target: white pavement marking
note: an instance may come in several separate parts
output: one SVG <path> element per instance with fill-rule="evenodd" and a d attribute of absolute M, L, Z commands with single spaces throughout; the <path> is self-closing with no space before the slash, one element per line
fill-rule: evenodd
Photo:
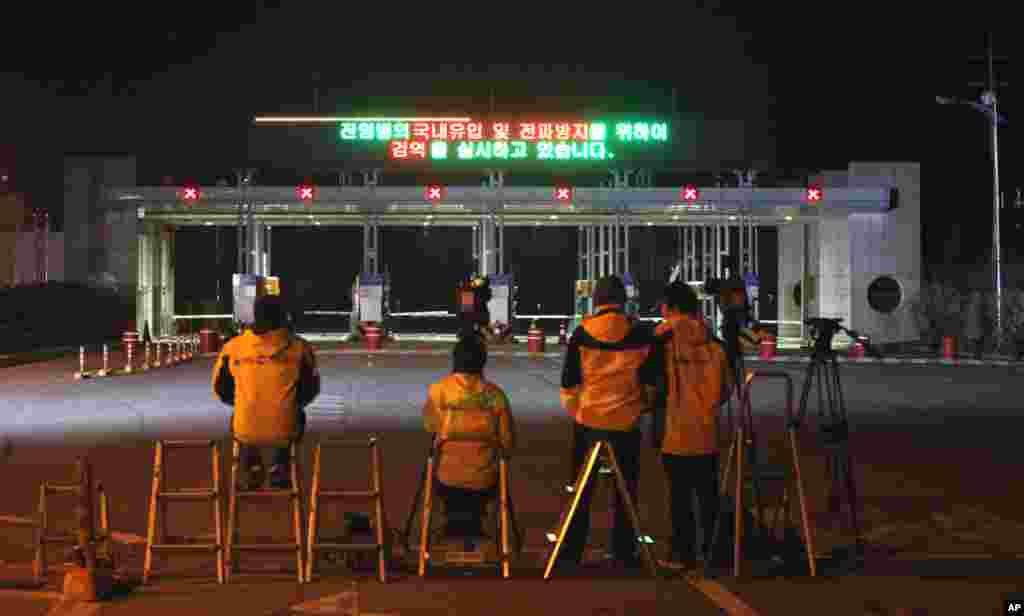
<path fill-rule="evenodd" d="M 704 578 L 686 577 L 687 582 L 730 616 L 758 616 L 759 613 L 722 585 L 712 580 Z"/>

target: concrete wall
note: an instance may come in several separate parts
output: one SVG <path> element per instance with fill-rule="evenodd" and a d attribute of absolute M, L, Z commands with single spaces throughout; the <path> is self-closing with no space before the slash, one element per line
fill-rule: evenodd
<path fill-rule="evenodd" d="M 916 340 L 919 334 L 910 310 L 911 301 L 920 293 L 922 277 L 922 259 L 920 203 L 920 165 L 916 163 L 851 163 L 850 168 L 850 186 L 887 186 L 899 189 L 899 208 L 885 213 L 857 214 L 850 216 L 852 326 L 880 341 L 893 342 Z M 867 290 L 872 281 L 879 276 L 893 276 L 902 286 L 902 304 L 891 314 L 881 314 L 868 305 Z"/>
<path fill-rule="evenodd" d="M 779 321 L 800 321 L 801 307 L 793 300 L 793 289 L 800 279 L 805 236 L 801 229 L 806 225 L 806 243 L 807 275 L 813 278 L 814 296 L 810 297 L 803 316 L 843 318 L 846 325 L 869 335 L 877 342 L 898 342 L 918 339 L 919 335 L 909 309 L 912 301 L 920 291 L 922 276 L 922 260 L 920 206 L 920 165 L 916 163 L 852 163 L 847 173 L 826 171 L 811 179 L 825 189 L 825 199 L 818 218 L 807 224 L 784 224 L 779 227 Z M 893 211 L 850 215 L 828 211 L 828 187 L 879 187 L 897 188 L 899 192 L 899 208 Z M 903 289 L 903 302 L 892 314 L 882 314 L 869 307 L 867 288 L 878 276 L 893 276 Z M 780 327 L 780 335 L 786 337 L 799 336 L 799 326 Z"/>
<path fill-rule="evenodd" d="M 19 285 L 32 284 L 37 282 L 39 267 L 38 263 L 37 236 L 36 232 L 22 232 L 17 235 L 17 241 L 14 284 Z M 47 281 L 64 281 L 64 240 L 63 233 L 49 232 L 47 239 L 46 256 Z"/>
<path fill-rule="evenodd" d="M 24 202 L 20 195 L 13 193 L 0 193 L 0 286 L 9 286 L 16 284 L 17 258 L 17 245 L 18 233 L 25 221 L 26 213 Z"/>
<path fill-rule="evenodd" d="M 66 158 L 64 164 L 65 278 L 70 281 L 108 285 L 114 287 L 125 297 L 134 299 L 136 282 L 135 263 L 136 245 L 134 208 L 102 201 L 103 190 L 108 187 L 136 185 L 136 159 L 129 157 L 108 157 L 76 156 Z"/>

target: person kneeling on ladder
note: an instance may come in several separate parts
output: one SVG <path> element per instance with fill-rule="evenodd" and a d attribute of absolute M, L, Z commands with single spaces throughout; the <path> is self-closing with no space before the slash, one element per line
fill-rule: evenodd
<path fill-rule="evenodd" d="M 719 408 L 731 395 L 734 378 L 723 346 L 710 337 L 700 312 L 700 300 L 688 284 L 676 280 L 666 287 L 661 309 L 664 320 L 657 326 L 657 346 L 640 369 L 640 382 L 646 387 L 654 387 L 654 418 L 652 434 L 655 446 L 662 452 L 662 461 L 670 486 L 672 529 L 671 556 L 660 564 L 671 569 L 694 570 L 697 564 L 695 545 L 696 527 L 690 491 L 696 491 L 701 513 L 701 526 L 704 532 L 703 553 L 709 554 L 713 526 L 719 510 L 718 479 L 719 443 L 716 418 Z"/>
<path fill-rule="evenodd" d="M 485 344 L 478 334 L 462 337 L 454 348 L 452 374 L 429 386 L 428 397 L 422 409 L 426 431 L 435 435 L 436 440 L 454 439 L 444 443 L 444 452 L 438 452 L 437 493 L 445 503 L 446 517 L 445 535 L 467 539 L 485 537 L 482 522 L 487 501 L 494 497 L 498 479 L 498 453 L 489 441 L 499 440 L 506 454 L 514 445 L 514 427 L 507 396 L 499 386 L 484 379 L 483 372 L 487 357 Z M 472 440 L 477 435 L 480 440 Z"/>
<path fill-rule="evenodd" d="M 254 490 L 262 487 L 265 477 L 262 460 L 257 446 L 272 444 L 276 448 L 270 474 L 271 488 L 276 489 L 290 488 L 289 445 L 302 439 L 306 421 L 304 409 L 320 393 L 320 378 L 312 347 L 304 340 L 292 334 L 287 327 L 284 308 L 278 296 L 257 297 L 254 307 L 254 324 L 224 346 L 213 368 L 213 392 L 223 403 L 234 406 L 231 422 L 233 437 L 241 446 L 241 466 L 247 470 L 248 480 L 246 490 Z"/>

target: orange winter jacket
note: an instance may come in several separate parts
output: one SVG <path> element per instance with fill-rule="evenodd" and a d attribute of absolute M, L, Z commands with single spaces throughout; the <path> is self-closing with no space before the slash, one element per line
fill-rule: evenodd
<path fill-rule="evenodd" d="M 275 329 L 259 336 L 248 329 L 241 334 L 226 343 L 213 367 L 213 393 L 226 404 L 233 405 L 235 410 L 232 429 L 236 439 L 246 444 L 284 446 L 298 436 L 298 412 L 311 402 L 319 393 L 320 379 L 312 348 L 304 339 L 291 335 L 287 329 Z"/>
<path fill-rule="evenodd" d="M 444 441 L 438 460 L 437 477 L 444 485 L 473 490 L 486 490 L 495 485 L 498 478 L 498 457 L 493 442 L 498 441 L 507 454 L 514 446 L 515 432 L 507 397 L 500 387 L 475 374 L 454 373 L 429 386 L 427 400 L 423 408 L 425 429 Z"/>
<path fill-rule="evenodd" d="M 638 377 L 638 369 L 648 356 L 654 342 L 653 333 L 646 325 L 633 323 L 624 315 L 621 306 L 599 306 L 593 316 L 585 318 L 570 338 L 563 367 L 560 395 L 562 404 L 578 423 L 591 428 L 619 431 L 629 431 L 634 429 L 641 414 L 649 410 Z"/>
<path fill-rule="evenodd" d="M 680 456 L 713 454 L 719 451 L 716 417 L 721 404 L 729 398 L 734 379 L 724 349 L 718 341 L 710 337 L 704 322 L 683 315 L 671 315 L 655 329 L 659 340 L 655 351 L 639 370 L 642 384 L 656 387 L 654 435 L 663 453 Z"/>

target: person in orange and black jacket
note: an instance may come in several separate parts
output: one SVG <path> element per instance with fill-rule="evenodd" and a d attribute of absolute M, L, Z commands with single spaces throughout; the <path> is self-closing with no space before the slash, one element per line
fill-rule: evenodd
<path fill-rule="evenodd" d="M 304 410 L 320 393 L 320 378 L 312 346 L 289 331 L 284 308 L 278 296 L 263 296 L 256 299 L 254 309 L 254 324 L 224 346 L 213 368 L 213 392 L 222 402 L 235 407 L 230 421 L 233 438 L 241 444 L 240 463 L 247 473 L 248 480 L 243 489 L 254 490 L 262 486 L 265 478 L 259 447 L 272 447 L 276 449 L 270 471 L 271 488 L 284 490 L 290 486 L 289 449 L 290 443 L 300 441 L 305 431 L 306 417 Z"/>
<path fill-rule="evenodd" d="M 671 556 L 661 564 L 669 568 L 691 570 L 696 568 L 697 558 L 695 544 L 696 526 L 690 491 L 696 491 L 701 512 L 701 526 L 704 531 L 703 554 L 710 554 L 713 525 L 719 509 L 718 483 L 719 439 L 716 419 L 719 408 L 730 396 L 735 378 L 723 346 L 710 336 L 700 312 L 700 302 L 692 287 L 677 280 L 666 287 L 662 311 L 664 319 L 657 328 L 658 341 L 655 350 L 640 368 L 640 381 L 646 387 L 654 388 L 654 417 L 652 434 L 670 484 L 672 529 Z"/>
<path fill-rule="evenodd" d="M 624 313 L 626 291 L 622 281 L 613 275 L 598 280 L 593 291 L 594 314 L 584 319 L 569 340 L 563 370 L 560 394 L 562 405 L 575 420 L 574 474 L 578 475 L 587 451 L 600 439 L 611 443 L 634 503 L 637 494 L 641 437 L 638 427 L 640 416 L 650 407 L 638 380 L 638 369 L 648 356 L 654 342 L 653 333 L 649 327 L 631 322 Z M 575 566 L 581 563 L 590 524 L 589 511 L 592 489 L 592 482 L 583 495 L 563 545 L 559 566 Z M 636 536 L 624 504 L 616 491 L 613 552 L 617 561 L 629 567 L 639 566 Z"/>
<path fill-rule="evenodd" d="M 453 350 L 453 372 L 428 388 L 428 396 L 422 411 L 426 430 L 445 441 L 438 456 L 438 494 L 446 505 L 446 535 L 467 538 L 484 536 L 482 522 L 487 500 L 494 497 L 498 479 L 498 457 L 495 442 L 507 453 L 514 447 L 514 427 L 507 396 L 499 386 L 486 380 L 483 376 L 487 355 L 485 343 L 478 334 L 474 333 L 460 339 Z"/>

